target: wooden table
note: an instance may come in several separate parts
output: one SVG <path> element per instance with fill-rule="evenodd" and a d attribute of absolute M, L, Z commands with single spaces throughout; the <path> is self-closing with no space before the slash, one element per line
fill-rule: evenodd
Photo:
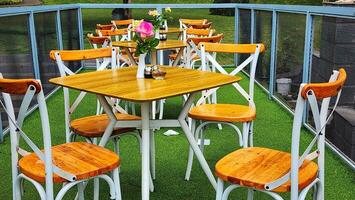
<path fill-rule="evenodd" d="M 172 66 L 176 66 L 181 57 L 183 53 L 183 49 L 187 46 L 186 42 L 179 40 L 167 40 L 165 41 L 160 41 L 157 47 L 153 51 L 151 55 L 153 65 L 157 64 L 157 60 L 156 51 L 160 50 L 175 49 L 179 49 L 177 57 L 174 61 L 172 65 Z M 115 41 L 117 42 L 112 42 L 112 46 L 119 47 L 125 50 L 131 62 L 135 65 L 137 65 L 130 49 L 135 48 L 136 48 L 137 44 L 136 42 L 132 41 Z"/>
<path fill-rule="evenodd" d="M 107 70 L 78 74 L 69 76 L 49 79 L 49 81 L 54 84 L 91 93 L 96 94 L 106 113 L 111 120 L 99 144 L 101 146 L 105 146 L 111 134 L 114 127 L 139 127 L 142 131 L 142 199 L 149 199 L 150 149 L 154 136 L 151 130 L 163 127 L 181 127 L 184 132 L 189 143 L 209 180 L 214 188 L 217 186 L 215 178 L 204 157 L 186 121 L 187 115 L 196 95 L 200 91 L 238 82 L 241 78 L 236 76 L 232 76 L 215 73 L 175 67 L 160 67 L 167 72 L 166 80 L 140 79 L 136 79 L 136 67 L 130 67 L 114 70 Z M 151 102 L 157 100 L 175 96 L 185 95 L 183 94 L 190 94 L 188 99 L 185 103 L 177 119 L 151 120 L 149 112 Z M 141 104 L 141 120 L 133 121 L 117 121 L 113 112 L 105 97 L 111 97 L 136 102 Z"/>

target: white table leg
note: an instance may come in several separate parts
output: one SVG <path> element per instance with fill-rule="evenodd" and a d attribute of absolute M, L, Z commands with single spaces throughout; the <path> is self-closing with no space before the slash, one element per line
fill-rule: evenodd
<path fill-rule="evenodd" d="M 194 93 L 190 94 L 188 99 L 185 103 L 183 108 L 180 114 L 178 119 L 181 126 L 187 138 L 189 143 L 195 154 L 203 170 L 214 188 L 215 190 L 217 187 L 217 183 L 215 178 L 212 172 L 199 147 L 186 121 L 186 117 L 190 108 L 193 103 L 194 97 L 195 97 L 197 93 Z"/>
<path fill-rule="evenodd" d="M 150 105 L 149 107 L 150 102 L 144 102 L 142 103 L 141 104 L 141 108 L 142 128 L 142 186 L 141 184 L 142 190 L 141 188 L 142 194 L 142 200 L 149 200 L 149 189 L 150 169 L 150 140 L 150 135 L 149 120 L 150 118 L 149 113 Z"/>

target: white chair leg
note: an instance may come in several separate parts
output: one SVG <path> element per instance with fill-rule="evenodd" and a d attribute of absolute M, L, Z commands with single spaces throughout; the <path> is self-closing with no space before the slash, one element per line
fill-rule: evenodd
<path fill-rule="evenodd" d="M 190 146 L 189 150 L 188 161 L 187 168 L 185 174 L 185 180 L 189 181 L 192 169 L 194 154 L 193 150 Z M 199 133 L 198 133 L 199 131 L 195 129 L 193 129 L 192 134 L 193 132 L 195 136 L 195 140 L 198 141 Z M 193 122 L 193 126 L 191 127 L 195 127 L 196 122 L 194 121 L 196 120 L 192 120 Z"/>
<path fill-rule="evenodd" d="M 322 182 L 318 182 L 316 188 L 316 200 L 324 200 L 324 186 Z"/>
<path fill-rule="evenodd" d="M 114 147 L 114 151 L 118 156 L 119 154 L 119 139 L 121 138 L 116 137 L 114 139 L 113 137 Z"/>
<path fill-rule="evenodd" d="M 151 104 L 151 111 L 152 119 L 155 119 L 156 111 L 156 101 L 153 101 Z"/>
<path fill-rule="evenodd" d="M 216 196 L 216 200 L 222 200 L 223 193 L 224 187 L 224 181 L 222 179 L 218 178 L 217 181 L 217 185 Z"/>
<path fill-rule="evenodd" d="M 248 189 L 248 195 L 247 200 L 253 200 L 254 192 L 254 190 L 252 189 Z"/>
<path fill-rule="evenodd" d="M 243 148 L 249 147 L 248 146 L 248 141 L 249 127 L 250 123 L 248 122 L 244 122 L 243 125 L 242 138 L 243 136 Z"/>
<path fill-rule="evenodd" d="M 160 100 L 160 108 L 159 115 L 159 119 L 163 119 L 164 108 L 165 100 Z"/>
<path fill-rule="evenodd" d="M 250 123 L 249 132 L 249 147 L 253 147 L 254 146 L 253 143 L 253 122 Z"/>
<path fill-rule="evenodd" d="M 113 179 L 115 187 L 115 199 L 117 200 L 121 200 L 121 192 L 120 185 L 119 172 L 119 168 L 117 168 L 112 171 Z"/>
<path fill-rule="evenodd" d="M 150 172 L 149 181 L 149 188 L 150 192 L 154 192 L 154 185 L 151 173 Z"/>
<path fill-rule="evenodd" d="M 99 187 L 100 189 L 99 179 L 98 178 L 94 178 L 94 194 L 92 195 L 94 195 L 93 199 L 95 200 L 99 200 Z"/>
<path fill-rule="evenodd" d="M 84 196 L 84 192 L 85 186 L 83 182 L 79 183 L 78 182 L 77 188 L 78 186 L 78 200 L 84 200 L 85 199 Z"/>
<path fill-rule="evenodd" d="M 132 106 L 131 110 L 132 108 L 132 115 L 136 115 L 135 104 L 133 103 L 131 103 L 131 108 Z"/>
<path fill-rule="evenodd" d="M 150 165 L 152 179 L 155 180 L 155 174 L 156 176 L 155 170 L 156 172 L 155 167 L 155 138 L 154 138 L 155 136 L 153 131 L 151 131 L 150 142 L 150 163 L 151 167 Z"/>

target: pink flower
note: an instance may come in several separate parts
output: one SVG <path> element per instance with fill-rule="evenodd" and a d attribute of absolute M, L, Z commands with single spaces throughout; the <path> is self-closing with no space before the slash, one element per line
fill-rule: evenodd
<path fill-rule="evenodd" d="M 152 23 L 147 22 L 143 21 L 140 25 L 136 27 L 136 32 L 140 34 L 141 38 L 145 38 L 150 37 L 154 35 L 153 27 Z"/>

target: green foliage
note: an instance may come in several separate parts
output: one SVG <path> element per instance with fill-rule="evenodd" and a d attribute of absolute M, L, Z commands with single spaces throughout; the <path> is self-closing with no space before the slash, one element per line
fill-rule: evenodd
<path fill-rule="evenodd" d="M 23 1 L 21 0 L 0 0 L 0 5 L 4 5 L 15 4 L 20 3 Z"/>
<path fill-rule="evenodd" d="M 320 5 L 322 4 L 322 0 L 251 0 L 250 3 L 263 4 L 282 4 L 299 5 Z"/>
<path fill-rule="evenodd" d="M 153 37 L 147 38 L 144 39 L 139 36 L 139 34 L 135 34 L 132 40 L 137 42 L 137 47 L 135 52 L 135 56 L 140 56 L 138 55 L 146 53 L 148 52 L 155 48 L 159 43 L 159 39 Z"/>

